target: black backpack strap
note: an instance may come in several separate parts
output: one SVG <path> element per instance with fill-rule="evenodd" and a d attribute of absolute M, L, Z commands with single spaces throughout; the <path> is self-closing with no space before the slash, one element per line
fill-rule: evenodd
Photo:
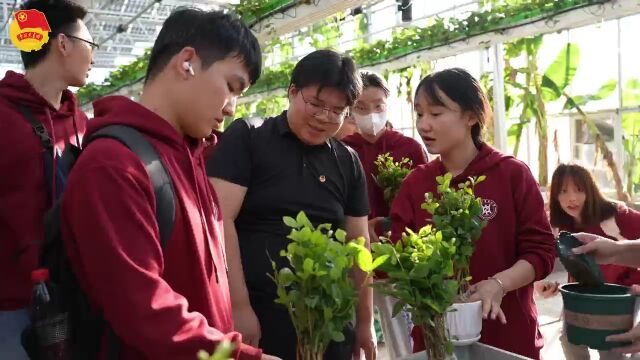
<path fill-rule="evenodd" d="M 20 104 L 19 109 L 23 116 L 28 121 L 32 128 L 35 134 L 38 136 L 43 147 L 46 150 L 51 154 L 53 149 L 53 143 L 45 127 L 41 122 L 37 121 L 30 109 L 27 105 Z"/>
<path fill-rule="evenodd" d="M 139 132 L 135 129 L 124 125 L 111 125 L 99 130 L 90 137 L 85 146 L 97 138 L 110 138 L 120 142 L 136 154 L 140 159 L 144 165 L 151 180 L 155 194 L 156 204 L 156 218 L 159 229 L 161 247 L 164 249 L 172 232 L 175 219 L 175 209 L 174 188 L 173 183 L 165 167 L 152 144 Z"/>

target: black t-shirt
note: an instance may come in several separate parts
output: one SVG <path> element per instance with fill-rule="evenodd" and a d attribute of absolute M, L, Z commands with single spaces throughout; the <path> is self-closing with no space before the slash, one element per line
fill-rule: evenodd
<path fill-rule="evenodd" d="M 367 192 L 363 169 L 355 151 L 338 141 L 331 138 L 323 145 L 311 146 L 303 144 L 290 129 L 285 111 L 279 116 L 266 119 L 260 127 L 249 126 L 244 120 L 234 121 L 225 132 L 212 157 L 207 160 L 207 174 L 247 188 L 247 192 L 241 209 L 235 223 L 238 235 L 246 281 L 252 295 L 262 294 L 270 296 L 276 293 L 274 284 L 265 274 L 273 272 L 269 257 L 277 263 L 278 269 L 288 264 L 280 255 L 280 251 L 286 247 L 290 230 L 284 224 L 282 219 L 285 215 L 295 217 L 299 211 L 304 211 L 314 225 L 329 223 L 335 228 L 344 226 L 345 216 L 360 217 L 369 215 Z"/>

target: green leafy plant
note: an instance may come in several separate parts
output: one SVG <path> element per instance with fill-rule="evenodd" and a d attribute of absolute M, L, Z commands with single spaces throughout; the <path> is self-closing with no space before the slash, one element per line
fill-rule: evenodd
<path fill-rule="evenodd" d="M 464 300 L 464 296 L 468 291 L 471 278 L 469 270 L 471 256 L 475 248 L 475 241 L 480 238 L 483 229 L 486 225 L 486 221 L 481 218 L 482 208 L 480 199 L 475 196 L 474 189 L 477 184 L 485 180 L 485 176 L 470 178 L 463 183 L 458 184 L 457 188 L 450 186 L 453 178 L 451 173 L 436 177 L 438 198 L 431 193 L 425 194 L 425 203 L 420 207 L 432 215 L 432 222 L 435 228 L 442 232 L 443 237 L 456 248 L 454 259 L 454 279 L 458 283 L 460 300 Z"/>
<path fill-rule="evenodd" d="M 472 178 L 461 184 L 455 189 L 451 187 L 452 174 L 437 177 L 439 197 L 434 197 L 432 193 L 427 193 L 422 208 L 432 214 L 434 224 L 425 226 L 416 233 L 409 229 L 402 235 L 402 239 L 394 245 L 384 239 L 382 243 L 372 244 L 374 261 L 381 257 L 388 258 L 379 268 L 388 274 L 389 281 L 377 283 L 373 286 L 383 293 L 398 299 L 392 311 L 395 317 L 405 306 L 412 315 L 414 323 L 421 325 L 429 359 L 436 360 L 443 360 L 453 349 L 446 332 L 445 315 L 449 308 L 459 296 L 467 291 L 470 279 L 469 270 L 470 257 L 474 249 L 474 243 L 479 237 L 486 222 L 480 219 L 481 209 L 481 202 L 473 193 L 474 185 L 484 180 L 484 177 Z"/>
<path fill-rule="evenodd" d="M 388 242 L 374 243 L 372 247 L 374 259 L 388 256 L 388 260 L 378 268 L 389 276 L 389 281 L 376 283 L 372 286 L 382 293 L 398 299 L 391 313 L 395 316 L 406 307 L 411 314 L 414 323 L 422 326 L 424 338 L 427 349 L 428 358 L 434 360 L 442 360 L 454 350 L 447 338 L 445 327 L 445 315 L 447 310 L 453 303 L 457 293 L 459 285 L 454 278 L 454 270 L 453 266 L 456 249 L 454 245 L 444 239 L 442 232 L 436 230 L 430 225 L 421 229 L 416 233 L 408 229 L 402 236 L 402 240 L 393 245 Z"/>
<path fill-rule="evenodd" d="M 248 24 L 252 25 L 257 22 L 275 13 L 276 13 L 289 6 L 295 5 L 297 2 L 306 3 L 306 1 L 288 0 L 240 0 L 239 4 L 234 7 L 234 11 Z"/>
<path fill-rule="evenodd" d="M 232 352 L 234 349 L 234 345 L 230 341 L 226 340 L 220 343 L 217 347 L 214 353 L 210 355 L 207 351 L 201 350 L 197 355 L 198 360 L 230 360 Z"/>
<path fill-rule="evenodd" d="M 276 284 L 277 290 L 276 303 L 284 305 L 288 310 L 297 335 L 297 360 L 321 360 L 329 341 L 344 341 L 343 329 L 352 318 L 357 301 L 357 293 L 349 275 L 355 263 L 364 272 L 369 273 L 386 261 L 387 257 L 379 256 L 374 261 L 370 252 L 364 245 L 364 237 L 354 241 L 347 241 L 345 231 L 338 229 L 334 232 L 329 224 L 322 224 L 314 227 L 304 212 L 300 212 L 295 219 L 291 217 L 284 217 L 284 223 L 292 229 L 288 238 L 292 241 L 280 255 L 288 259 L 290 267 L 277 269 L 273 261 L 274 275 L 268 274 Z"/>
<path fill-rule="evenodd" d="M 404 158 L 399 161 L 394 161 L 393 157 L 388 153 L 378 155 L 374 163 L 379 173 L 373 177 L 376 183 L 383 191 L 385 201 L 390 205 L 395 197 L 399 189 L 402 182 L 411 171 L 412 167 L 412 162 L 409 158 Z"/>

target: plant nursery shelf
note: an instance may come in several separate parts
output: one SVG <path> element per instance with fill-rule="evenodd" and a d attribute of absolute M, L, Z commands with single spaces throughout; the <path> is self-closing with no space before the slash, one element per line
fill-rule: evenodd
<path fill-rule="evenodd" d="M 520 38 L 541 34 L 545 34 L 589 25 L 600 22 L 619 18 L 640 13 L 640 2 L 627 0 L 616 0 L 583 7 L 557 14 L 552 14 L 490 31 L 486 33 L 455 40 L 451 42 L 429 48 L 411 51 L 370 65 L 361 66 L 361 68 L 379 72 L 386 70 L 391 71 L 412 66 L 421 61 L 431 61 L 471 51 L 487 48 L 495 44 L 506 42 Z M 266 97 L 285 94 L 282 89 L 271 89 L 243 97 L 238 103 L 250 103 Z"/>
<path fill-rule="evenodd" d="M 525 21 L 507 28 L 495 30 L 484 34 L 462 39 L 443 45 L 407 54 L 376 64 L 365 67 L 375 71 L 401 69 L 412 65 L 420 61 L 435 60 L 463 53 L 486 48 L 496 44 L 534 35 L 546 34 L 576 28 L 640 13 L 640 1 L 616 0 L 572 10 L 559 14 L 555 14 L 532 21 Z"/>
<path fill-rule="evenodd" d="M 299 1 L 297 5 L 284 11 L 275 13 L 260 21 L 251 26 L 261 44 L 265 44 L 274 38 L 280 36 L 293 32 L 322 20 L 337 13 L 360 6 L 371 1 L 365 0 L 310 0 L 306 1 Z"/>

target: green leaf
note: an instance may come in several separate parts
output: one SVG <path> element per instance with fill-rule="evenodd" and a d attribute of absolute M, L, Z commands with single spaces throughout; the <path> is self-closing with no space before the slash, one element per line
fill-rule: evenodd
<path fill-rule="evenodd" d="M 303 270 L 306 275 L 313 273 L 314 261 L 310 258 L 306 258 L 304 261 L 303 266 Z"/>
<path fill-rule="evenodd" d="M 411 274 L 411 276 L 414 277 L 420 278 L 425 277 L 428 273 L 430 269 L 429 264 L 427 263 L 419 263 L 412 269 Z"/>
<path fill-rule="evenodd" d="M 542 96 L 544 100 L 548 102 L 557 100 L 572 81 L 576 73 L 579 62 L 579 49 L 576 44 L 568 43 L 560 52 L 552 64 L 548 67 L 543 76 L 542 82 L 541 84 L 543 88 Z"/>
<path fill-rule="evenodd" d="M 291 285 L 291 284 L 295 279 L 296 277 L 294 273 L 289 268 L 285 267 L 280 270 L 278 274 L 278 280 L 281 285 L 286 287 L 287 286 Z"/>
<path fill-rule="evenodd" d="M 373 260 L 371 254 L 366 248 L 362 247 L 358 253 L 357 256 L 357 261 L 358 267 L 362 270 L 366 272 L 368 272 L 372 271 L 372 264 Z"/>
<path fill-rule="evenodd" d="M 297 228 L 299 227 L 297 222 L 296 221 L 296 220 L 291 217 L 286 216 L 282 218 L 286 226 L 293 228 Z"/>
<path fill-rule="evenodd" d="M 610 80 L 601 86 L 599 90 L 595 94 L 574 96 L 571 97 L 573 101 L 568 100 L 565 102 L 564 109 L 569 110 L 580 106 L 580 107 L 585 105 L 591 101 L 595 101 L 605 99 L 609 97 L 614 91 L 617 87 L 617 80 Z"/>
<path fill-rule="evenodd" d="M 335 238 L 341 242 L 343 242 L 343 244 L 346 240 L 346 233 L 345 231 L 341 229 L 337 229 L 335 233 Z"/>
<path fill-rule="evenodd" d="M 319 300 L 319 297 L 318 296 L 314 296 L 305 299 L 305 304 L 311 308 L 315 308 L 318 304 Z"/>
<path fill-rule="evenodd" d="M 387 261 L 388 258 L 389 260 L 390 255 L 381 255 L 374 260 L 372 266 L 370 270 L 374 270 L 380 266 Z"/>
<path fill-rule="evenodd" d="M 345 340 L 344 334 L 342 332 L 338 331 L 333 331 L 331 334 L 331 339 L 335 342 L 341 342 Z"/>
<path fill-rule="evenodd" d="M 311 223 L 304 212 L 302 211 L 300 211 L 297 216 L 296 219 L 296 221 L 299 225 L 307 227 L 312 229 L 313 227 Z"/>
<path fill-rule="evenodd" d="M 330 321 L 332 318 L 333 317 L 332 312 L 329 308 L 324 308 L 323 311 L 323 317 L 325 321 Z"/>

